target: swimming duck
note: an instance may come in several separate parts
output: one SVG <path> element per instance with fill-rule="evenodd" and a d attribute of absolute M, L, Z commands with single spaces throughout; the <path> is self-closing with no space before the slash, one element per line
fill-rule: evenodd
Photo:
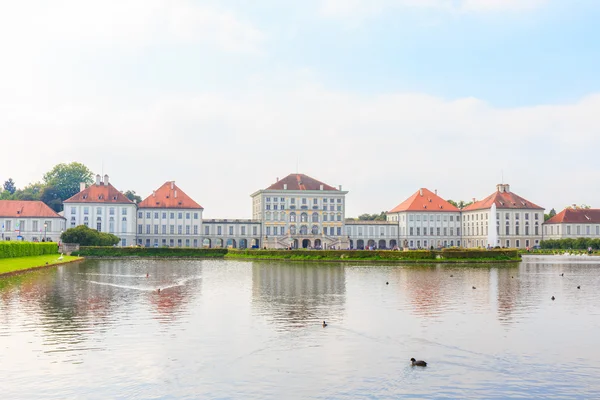
<path fill-rule="evenodd" d="M 562 274 L 559 276 L 564 277 L 564 273 L 560 273 Z"/>
<path fill-rule="evenodd" d="M 150 277 L 149 276 L 148 272 L 146 275 L 146 278 Z"/>
<path fill-rule="evenodd" d="M 554 295 L 553 297 L 552 295 L 551 300 L 553 300 L 554 302 L 555 298 Z"/>
<path fill-rule="evenodd" d="M 453 277 L 453 275 L 450 275 L 450 277 Z"/>
<path fill-rule="evenodd" d="M 322 325 L 324 329 L 326 326 L 327 328 L 327 324 L 324 320 Z"/>
<path fill-rule="evenodd" d="M 415 358 L 411 358 L 412 366 L 416 366 L 425 367 L 427 366 L 427 363 L 425 361 L 421 360 L 416 360 Z"/>
<path fill-rule="evenodd" d="M 161 290 L 159 287 L 157 291 L 159 294 L 161 291 Z"/>
<path fill-rule="evenodd" d="M 386 282 L 386 285 L 389 285 L 389 282 Z"/>
<path fill-rule="evenodd" d="M 578 284 L 577 289 L 580 289 L 580 285 L 579 286 Z"/>
<path fill-rule="evenodd" d="M 474 287 L 473 285 L 472 289 L 476 289 L 475 285 Z"/>

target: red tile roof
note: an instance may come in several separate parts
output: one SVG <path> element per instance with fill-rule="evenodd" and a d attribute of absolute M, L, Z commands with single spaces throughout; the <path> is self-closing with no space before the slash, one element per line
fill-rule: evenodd
<path fill-rule="evenodd" d="M 490 209 L 495 202 L 497 209 L 532 209 L 543 210 L 543 208 L 509 191 L 505 192 L 497 191 L 480 201 L 476 201 L 472 204 L 464 208 L 462 211 L 469 211 L 486 209 Z"/>
<path fill-rule="evenodd" d="M 422 188 L 415 193 L 410 197 L 387 213 L 394 213 L 408 211 L 437 212 L 459 212 L 460 210 L 436 194 L 425 188 Z"/>
<path fill-rule="evenodd" d="M 55 212 L 43 202 L 39 201 L 2 200 L 0 201 L 0 217 L 17 218 L 63 218 Z"/>
<path fill-rule="evenodd" d="M 335 188 L 322 182 L 303 174 L 291 174 L 269 186 L 266 190 L 284 190 L 284 184 L 287 184 L 287 190 L 294 191 L 320 191 L 320 185 L 323 185 L 323 191 L 339 191 Z"/>
<path fill-rule="evenodd" d="M 572 223 L 600 223 L 600 209 L 583 209 L 579 208 L 575 209 L 571 208 L 566 208 L 566 209 L 557 214 L 544 223 L 547 224 Z"/>
<path fill-rule="evenodd" d="M 70 198 L 64 201 L 64 203 L 133 203 L 124 194 L 120 192 L 109 183 L 106 185 L 102 182 L 99 184 L 94 184 L 81 191 Z"/>
<path fill-rule="evenodd" d="M 138 204 L 138 208 L 170 208 L 193 209 L 203 209 L 203 207 L 201 206 L 185 193 L 176 185 L 174 181 L 169 181 L 165 183 L 151 195 Z"/>

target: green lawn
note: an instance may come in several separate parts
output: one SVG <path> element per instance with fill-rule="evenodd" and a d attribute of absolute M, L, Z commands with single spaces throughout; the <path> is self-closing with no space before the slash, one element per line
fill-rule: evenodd
<path fill-rule="evenodd" d="M 0 259 L 0 275 L 7 273 L 38 267 L 42 267 L 49 265 L 58 264 L 80 259 L 82 257 L 64 256 L 62 260 L 58 260 L 60 254 L 51 254 L 49 255 L 34 256 L 26 257 L 4 258 Z"/>

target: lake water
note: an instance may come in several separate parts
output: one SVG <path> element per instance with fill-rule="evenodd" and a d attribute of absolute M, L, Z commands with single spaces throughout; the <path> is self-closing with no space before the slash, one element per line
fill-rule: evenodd
<path fill-rule="evenodd" d="M 117 398 L 264 399 L 509 398 L 600 398 L 600 265 L 586 258 L 534 257 L 523 263 L 503 266 L 394 266 L 234 261 L 91 260 L 0 280 L 0 386 L 3 399 L 102 399 Z M 429 362 L 426 368 L 410 367 L 411 356 Z"/>

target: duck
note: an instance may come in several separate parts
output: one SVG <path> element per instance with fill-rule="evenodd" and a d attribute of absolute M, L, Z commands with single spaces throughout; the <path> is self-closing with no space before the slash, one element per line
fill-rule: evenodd
<path fill-rule="evenodd" d="M 386 285 L 389 285 L 389 282 L 386 281 Z"/>
<path fill-rule="evenodd" d="M 147 279 L 149 277 L 149 273 L 147 273 L 146 276 Z"/>
<path fill-rule="evenodd" d="M 412 366 L 416 366 L 425 367 L 427 366 L 427 363 L 425 361 L 421 360 L 416 360 L 415 358 L 411 358 Z"/>
<path fill-rule="evenodd" d="M 322 324 L 323 328 L 327 327 L 328 323 L 327 325 L 326 321 L 322 321 L 324 322 Z"/>
<path fill-rule="evenodd" d="M 157 293 L 160 293 L 161 291 L 160 287 L 159 289 L 158 287 Z"/>
<path fill-rule="evenodd" d="M 551 300 L 553 300 L 554 302 L 555 298 L 554 295 L 553 297 L 552 295 Z"/>
<path fill-rule="evenodd" d="M 559 276 L 564 277 L 564 273 L 560 273 L 562 274 Z"/>
<path fill-rule="evenodd" d="M 578 284 L 577 289 L 580 289 L 580 285 L 579 286 Z"/>
<path fill-rule="evenodd" d="M 473 285 L 472 289 L 476 289 L 475 285 L 474 287 Z"/>
<path fill-rule="evenodd" d="M 452 273 L 450 276 L 451 277 L 453 277 Z"/>

